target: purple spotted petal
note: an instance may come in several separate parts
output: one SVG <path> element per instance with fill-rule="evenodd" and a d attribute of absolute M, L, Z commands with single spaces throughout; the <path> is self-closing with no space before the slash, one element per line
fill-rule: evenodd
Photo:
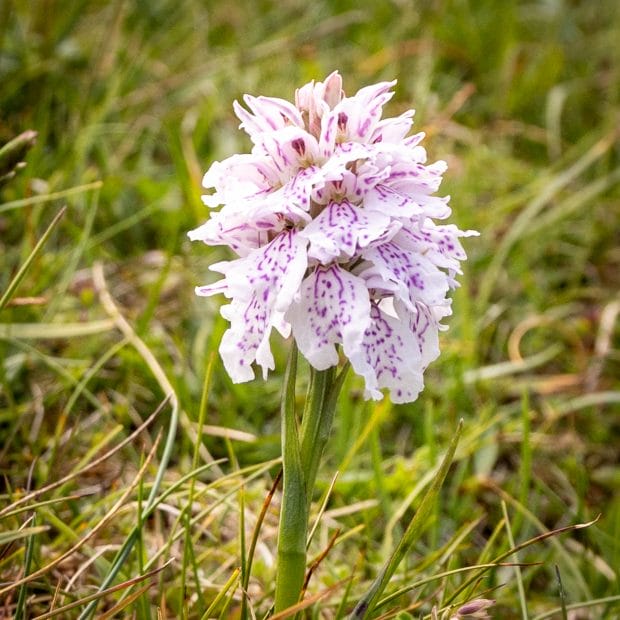
<path fill-rule="evenodd" d="M 284 228 L 285 222 L 283 216 L 277 213 L 262 212 L 259 204 L 253 217 L 248 219 L 248 214 L 223 212 L 215 213 L 206 223 L 187 233 L 191 241 L 199 240 L 209 245 L 227 245 L 239 255 L 244 256 L 268 242 L 270 234 L 278 233 Z"/>
<path fill-rule="evenodd" d="M 420 355 L 420 362 L 422 370 L 425 370 L 427 366 L 439 356 L 439 341 L 438 332 L 444 327 L 440 325 L 439 320 L 450 313 L 450 309 L 449 305 L 440 313 L 434 313 L 427 305 L 420 303 L 415 303 L 415 311 L 411 311 L 401 300 L 395 300 L 393 305 L 397 316 L 408 325 L 410 333 L 414 336 Z"/>
<path fill-rule="evenodd" d="M 290 125 L 304 126 L 303 120 L 299 111 L 294 105 L 284 99 L 265 97 L 254 97 L 246 94 L 244 101 L 253 114 L 244 109 L 236 100 L 233 105 L 236 114 L 241 121 L 241 127 L 249 134 L 253 141 L 264 133 L 281 129 Z"/>
<path fill-rule="evenodd" d="M 278 172 L 279 178 L 283 184 L 293 177 L 299 170 L 315 163 L 319 158 L 319 148 L 316 139 L 301 128 L 294 126 L 287 126 L 276 132 L 265 133 L 259 138 L 253 152 L 260 156 L 266 156 Z"/>
<path fill-rule="evenodd" d="M 383 184 L 379 184 L 371 189 L 367 194 L 365 200 L 365 208 L 387 214 L 393 217 L 400 218 L 411 218 L 424 214 L 424 208 L 411 196 L 397 191 Z"/>
<path fill-rule="evenodd" d="M 256 155 L 235 155 L 222 162 L 215 162 L 203 178 L 203 187 L 208 188 L 216 188 L 215 193 L 203 195 L 202 200 L 209 208 L 247 200 L 253 200 L 258 196 L 271 192 L 273 185 L 278 180 L 278 174 L 276 169 L 270 161 L 264 157 Z"/>
<path fill-rule="evenodd" d="M 368 291 L 363 281 L 336 265 L 328 267 L 318 267 L 302 284 L 299 300 L 290 307 L 286 317 L 291 324 L 294 337 L 301 352 L 315 369 L 322 370 L 337 364 L 339 359 L 335 344 L 342 344 L 345 355 L 350 356 L 359 348 L 364 333 L 370 322 L 370 304 Z"/>
<path fill-rule="evenodd" d="M 230 304 L 221 307 L 221 315 L 232 323 L 229 328 L 224 334 L 220 344 L 219 351 L 225 367 L 233 382 L 237 383 L 252 380 L 255 376 L 252 365 L 256 359 L 258 350 L 262 343 L 269 338 L 271 328 L 267 310 L 257 295 L 253 295 L 249 301 L 235 300 Z M 273 358 L 267 359 L 262 359 L 264 372 L 274 367 Z"/>
<path fill-rule="evenodd" d="M 466 255 L 458 237 L 478 236 L 476 231 L 462 231 L 454 225 L 436 225 L 428 218 L 422 225 L 403 226 L 395 240 L 400 246 L 410 252 L 422 254 L 440 268 L 447 268 L 456 273 L 462 273 L 460 262 L 466 259 Z"/>
<path fill-rule="evenodd" d="M 234 383 L 238 383 L 251 380 L 255 377 L 252 365 L 255 361 L 261 368 L 265 379 L 269 370 L 273 370 L 275 366 L 269 343 L 271 333 L 273 326 L 287 338 L 290 333 L 290 325 L 283 320 L 283 313 L 276 311 L 270 311 L 262 301 L 260 295 L 254 294 L 249 301 L 245 302 L 235 299 L 229 304 L 221 307 L 221 315 L 230 321 L 230 327 L 224 334 L 220 344 L 219 351 L 227 371 Z"/>
<path fill-rule="evenodd" d="M 222 262 L 212 266 L 211 270 L 216 270 L 225 276 L 230 297 L 248 300 L 256 293 L 268 307 L 283 311 L 287 309 L 297 292 L 307 266 L 306 240 L 301 238 L 296 230 L 284 230 L 266 245 L 253 251 L 246 257 L 228 262 Z"/>
<path fill-rule="evenodd" d="M 385 82 L 360 89 L 353 97 L 342 99 L 328 114 L 324 115 L 322 119 L 319 143 L 321 154 L 327 158 L 333 153 L 336 145 L 345 142 L 368 142 L 381 117 L 382 109 L 385 104 L 394 94 L 389 90 L 396 82 Z"/>
<path fill-rule="evenodd" d="M 296 213 L 298 218 L 309 221 L 310 217 L 304 214 L 310 210 L 312 196 L 316 191 L 320 191 L 325 185 L 325 173 L 323 169 L 317 166 L 310 166 L 298 171 L 282 189 L 282 199 L 285 205 L 292 214 Z"/>
<path fill-rule="evenodd" d="M 395 296 L 403 301 L 411 310 L 415 309 L 416 302 L 421 302 L 429 306 L 437 305 L 442 303 L 449 288 L 446 275 L 424 256 L 407 251 L 391 241 L 371 248 L 362 253 L 370 265 L 358 274 L 367 281 L 368 287 L 384 291 L 391 291 Z"/>
<path fill-rule="evenodd" d="M 377 123 L 369 139 L 370 143 L 375 144 L 380 142 L 387 143 L 398 143 L 402 141 L 410 130 L 413 124 L 414 110 L 409 110 L 397 117 L 384 119 Z"/>
<path fill-rule="evenodd" d="M 323 264 L 327 264 L 335 259 L 351 257 L 362 248 L 367 247 L 369 243 L 383 235 L 390 224 L 390 218 L 386 215 L 357 207 L 346 201 L 339 203 L 333 203 L 327 206 L 318 217 L 317 217 L 301 231 L 300 236 L 309 240 L 308 256 L 319 261 Z"/>
<path fill-rule="evenodd" d="M 336 70 L 326 78 L 325 82 L 316 82 L 312 81 L 301 88 L 296 90 L 295 97 L 295 105 L 303 114 L 307 115 L 307 125 L 309 131 L 312 135 L 319 136 L 321 128 L 321 118 L 340 101 L 344 95 L 342 91 L 342 79 Z"/>
<path fill-rule="evenodd" d="M 423 387 L 422 369 L 420 364 L 421 358 L 417 341 L 406 323 L 385 313 L 376 304 L 372 303 L 370 313 L 371 325 L 366 329 L 360 349 L 350 357 L 354 371 L 365 379 L 366 396 L 378 400 L 382 398 L 381 389 L 387 388 L 390 392 L 390 399 L 395 403 L 402 403 L 414 401 Z"/>
<path fill-rule="evenodd" d="M 283 315 L 298 294 L 307 263 L 305 249 L 306 241 L 300 238 L 295 231 L 284 231 L 268 244 L 245 257 L 234 261 L 217 263 L 211 269 L 224 274 L 224 280 L 209 287 L 200 287 L 201 295 L 214 294 L 216 286 L 233 301 L 222 309 L 222 315 L 231 322 L 231 326 L 224 335 L 220 349 L 227 370 L 234 382 L 249 381 L 254 375 L 250 366 L 255 361 L 262 366 L 264 375 L 274 366 L 269 346 L 269 337 L 273 326 L 282 332 L 288 330 Z"/>
<path fill-rule="evenodd" d="M 448 166 L 442 161 L 438 161 L 426 166 L 421 162 L 425 161 L 425 156 L 424 159 L 416 160 L 403 159 L 393 162 L 389 181 L 389 185 L 395 189 L 404 192 L 412 192 L 416 194 L 430 194 L 438 190 L 442 180 L 442 175 Z M 422 147 L 415 147 L 423 152 Z"/>

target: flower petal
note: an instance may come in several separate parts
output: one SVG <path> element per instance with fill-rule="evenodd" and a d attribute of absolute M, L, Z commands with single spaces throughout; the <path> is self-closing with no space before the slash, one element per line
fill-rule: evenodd
<path fill-rule="evenodd" d="M 364 267 L 358 275 L 366 280 L 369 288 L 393 292 L 395 296 L 403 301 L 411 311 L 415 311 L 415 305 L 418 301 L 430 306 L 439 305 L 443 303 L 449 287 L 448 276 L 422 255 L 405 250 L 392 240 L 381 245 L 372 247 L 362 253 L 363 257 L 372 264 L 368 267 Z"/>
<path fill-rule="evenodd" d="M 325 184 L 325 174 L 323 169 L 317 166 L 310 166 L 299 171 L 281 190 L 284 203 L 290 214 L 292 220 L 297 222 L 300 218 L 305 221 L 309 221 L 310 217 L 306 215 L 310 208 L 313 193 L 322 189 Z"/>
<path fill-rule="evenodd" d="M 204 176 L 202 183 L 204 188 L 216 188 L 215 194 L 203 196 L 203 202 L 212 207 L 233 202 L 237 202 L 261 192 L 271 191 L 274 183 L 278 180 L 277 170 L 271 161 L 265 155 L 251 154 L 244 154 L 240 155 L 234 155 L 220 162 L 214 162 Z"/>
<path fill-rule="evenodd" d="M 276 327 L 281 333 L 288 333 L 288 325 L 283 319 L 283 315 L 299 292 L 300 285 L 307 266 L 307 259 L 305 248 L 307 241 L 299 237 L 295 230 L 285 230 L 268 244 L 251 252 L 248 256 L 232 261 L 217 263 L 210 268 L 224 274 L 224 279 L 210 286 L 199 287 L 200 294 L 207 295 L 222 292 L 233 301 L 221 309 L 222 316 L 230 321 L 231 325 L 224 335 L 219 349 L 230 377 L 236 382 L 246 381 L 255 377 L 250 365 L 255 361 L 262 367 L 264 377 L 273 366 L 273 358 L 268 345 L 272 327 Z"/>
<path fill-rule="evenodd" d="M 320 130 L 320 119 L 341 100 L 343 96 L 342 87 L 342 80 L 337 71 L 335 71 L 327 77 L 324 82 L 311 82 L 296 90 L 295 95 L 295 105 L 301 112 L 307 114 L 307 123 L 309 132 L 313 135 L 318 137 Z"/>
<path fill-rule="evenodd" d="M 369 211 L 355 206 L 346 200 L 339 203 L 333 203 L 329 205 L 301 231 L 299 235 L 311 241 L 307 256 L 325 264 L 342 257 L 351 257 L 361 248 L 367 247 L 369 243 L 383 235 L 390 223 L 390 218 L 378 212 Z"/>
<path fill-rule="evenodd" d="M 237 300 L 221 308 L 221 314 L 230 321 L 231 327 L 224 333 L 219 349 L 225 368 L 234 383 L 238 383 L 252 380 L 255 376 L 252 364 L 256 359 L 257 351 L 263 342 L 268 341 L 271 329 L 269 322 L 267 310 L 255 294 L 248 302 Z M 263 373 L 274 367 L 273 356 L 269 360 L 270 350 L 268 354 L 263 344 L 262 350 L 263 354 Z"/>
<path fill-rule="evenodd" d="M 264 132 L 278 130 L 290 125 L 295 125 L 303 128 L 304 124 L 299 110 L 291 103 L 283 99 L 269 97 L 245 95 L 243 100 L 254 114 L 247 112 L 236 100 L 233 104 L 234 110 L 241 122 L 240 127 L 248 133 L 253 141 Z"/>
<path fill-rule="evenodd" d="M 429 165 L 424 165 L 425 158 L 425 154 L 415 158 L 401 158 L 394 161 L 391 165 L 391 175 L 387 183 L 393 188 L 405 193 L 411 192 L 415 194 L 428 195 L 438 190 L 442 180 L 442 175 L 445 171 L 447 167 L 445 161 L 439 160 Z M 417 150 L 424 152 L 423 147 L 416 147 Z"/>
<path fill-rule="evenodd" d="M 336 145 L 345 142 L 369 142 L 376 126 L 380 119 L 383 106 L 394 94 L 390 89 L 396 82 L 384 82 L 360 89 L 354 96 L 344 98 L 327 114 L 322 116 L 319 143 L 322 156 L 328 157 L 333 153 Z"/>
<path fill-rule="evenodd" d="M 461 273 L 460 262 L 466 259 L 466 255 L 458 237 L 478 236 L 477 232 L 472 230 L 462 231 L 454 225 L 437 225 L 429 218 L 420 223 L 410 226 L 404 225 L 395 240 L 401 247 L 411 252 L 423 255 L 439 267 L 449 269 L 457 273 Z"/>
<path fill-rule="evenodd" d="M 269 243 L 251 252 L 248 256 L 228 262 L 217 263 L 217 270 L 225 275 L 231 297 L 249 301 L 253 295 L 257 295 L 267 307 L 285 311 L 297 292 L 307 266 L 306 246 L 308 242 L 299 236 L 296 230 L 284 230 Z"/>
<path fill-rule="evenodd" d="M 424 304 L 420 303 L 415 303 L 415 311 L 413 312 L 407 308 L 403 302 L 399 300 L 394 300 L 394 307 L 397 314 L 408 326 L 409 330 L 415 338 L 420 354 L 420 361 L 422 372 L 433 361 L 439 356 L 439 339 L 438 335 L 440 326 L 439 321 L 433 310 Z M 450 307 L 448 302 L 440 314 L 444 317 L 450 313 Z"/>
<path fill-rule="evenodd" d="M 224 333 L 219 349 L 225 368 L 235 384 L 252 380 L 255 376 L 252 365 L 255 361 L 262 368 L 263 378 L 267 377 L 268 371 L 274 369 L 275 363 L 270 347 L 270 337 L 273 326 L 286 338 L 290 333 L 290 325 L 283 320 L 283 313 L 276 311 L 270 311 L 262 302 L 259 296 L 253 295 L 249 302 L 234 299 L 231 303 L 222 307 L 221 312 L 222 316 L 231 322 L 230 328 Z"/>
<path fill-rule="evenodd" d="M 394 118 L 387 118 L 382 120 L 377 123 L 369 139 L 370 143 L 386 142 L 389 143 L 398 143 L 403 140 L 412 127 L 413 123 L 414 110 L 409 110 L 399 116 Z"/>
<path fill-rule="evenodd" d="M 303 129 L 293 126 L 288 126 L 277 131 L 267 132 L 261 135 L 252 153 L 266 156 L 274 167 L 278 170 L 279 176 L 282 183 L 286 182 L 301 169 L 313 164 L 319 159 L 319 147 L 315 138 Z"/>
<path fill-rule="evenodd" d="M 319 267 L 302 282 L 299 300 L 292 304 L 286 316 L 292 327 L 292 331 L 300 351 L 314 368 L 323 370 L 338 363 L 338 355 L 335 345 L 342 344 L 345 355 L 350 356 L 359 349 L 363 335 L 370 322 L 370 304 L 368 291 L 362 280 L 354 276 L 337 265 L 326 267 Z"/>
<path fill-rule="evenodd" d="M 371 303 L 370 315 L 371 323 L 365 332 L 361 347 L 350 358 L 354 371 L 365 378 L 366 397 L 380 400 L 383 396 L 379 389 L 386 388 L 390 390 L 390 399 L 395 403 L 414 402 L 423 387 L 421 358 L 418 345 L 414 336 L 406 323 L 383 312 L 375 303 Z"/>
<path fill-rule="evenodd" d="M 364 201 L 364 205 L 366 209 L 384 213 L 392 217 L 405 218 L 410 218 L 418 216 L 424 213 L 424 208 L 411 196 L 397 191 L 383 184 L 379 184 L 368 191 Z"/>

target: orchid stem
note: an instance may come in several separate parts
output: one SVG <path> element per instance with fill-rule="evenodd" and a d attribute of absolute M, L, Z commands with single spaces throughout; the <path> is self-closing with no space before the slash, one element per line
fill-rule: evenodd
<path fill-rule="evenodd" d="M 276 582 L 275 609 L 276 613 L 284 610 L 298 602 L 304 580 L 306 556 L 305 545 L 308 520 L 304 473 L 301 462 L 299 437 L 295 412 L 295 385 L 297 362 L 297 346 L 293 343 L 284 379 L 284 392 L 281 405 L 282 423 L 283 491 L 278 538 L 278 560 Z"/>
<path fill-rule="evenodd" d="M 280 612 L 298 603 L 300 598 L 305 578 L 307 537 L 310 507 L 321 457 L 330 432 L 338 393 L 348 366 L 335 378 L 335 368 L 330 368 L 324 371 L 311 370 L 311 378 L 302 423 L 299 430 L 295 413 L 295 387 L 297 356 L 297 347 L 293 345 L 286 372 L 282 408 L 283 491 L 278 542 L 278 563 L 276 581 L 275 612 Z"/>

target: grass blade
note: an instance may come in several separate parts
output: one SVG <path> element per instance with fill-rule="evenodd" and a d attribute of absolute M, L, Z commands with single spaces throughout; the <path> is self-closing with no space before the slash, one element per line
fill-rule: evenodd
<path fill-rule="evenodd" d="M 42 249 L 52 233 L 64 215 L 67 208 L 63 207 L 56 215 L 19 270 L 0 299 L 0 310 L 2 310 L 8 303 L 36 257 Z"/>
<path fill-rule="evenodd" d="M 523 620 L 528 620 L 527 604 L 525 595 L 525 591 L 520 567 L 516 564 L 514 568 L 518 592 L 518 596 L 521 608 L 521 615 Z M 508 513 L 505 501 L 501 500 L 501 506 L 504 519 L 507 538 L 511 548 L 515 549 L 515 543 Z M 516 561 L 518 564 L 518 556 L 516 551 L 514 555 Z"/>
<path fill-rule="evenodd" d="M 75 609 L 87 603 L 98 600 L 108 595 L 128 588 L 140 582 L 153 577 L 168 567 L 174 560 L 170 560 L 161 566 L 154 569 L 142 575 L 137 576 L 119 584 L 117 584 L 104 590 L 98 591 L 93 594 L 76 601 L 74 601 L 64 606 L 38 616 L 32 620 L 45 620 L 63 614 L 68 611 Z"/>
<path fill-rule="evenodd" d="M 435 504 L 436 499 L 452 462 L 456 448 L 462 432 L 463 424 L 461 420 L 435 478 L 432 484 L 422 500 L 421 504 L 392 555 L 384 566 L 366 594 L 358 603 L 350 616 L 351 620 L 370 617 L 381 596 L 400 563 L 413 545 L 420 537 L 427 526 L 429 516 Z"/>
<path fill-rule="evenodd" d="M 556 563 L 555 567 L 555 571 L 558 583 L 558 587 L 562 613 L 562 620 L 568 620 L 568 616 L 566 606 L 565 593 L 561 577 L 560 569 Z"/>
<path fill-rule="evenodd" d="M 0 533 L 0 545 L 5 545 L 20 539 L 27 538 L 46 531 L 51 528 L 47 526 L 42 525 L 40 526 L 34 526 L 18 530 Z"/>
<path fill-rule="evenodd" d="M 103 181 L 97 181 L 48 194 L 10 201 L 0 205 L 0 213 L 14 209 L 40 204 L 57 200 L 92 190 L 101 188 L 103 185 Z"/>
<path fill-rule="evenodd" d="M 224 598 L 230 589 L 237 581 L 241 572 L 239 568 L 236 568 L 230 577 L 227 581 L 222 588 L 202 617 L 204 619 L 212 618 L 214 616 L 212 614 L 219 604 Z"/>

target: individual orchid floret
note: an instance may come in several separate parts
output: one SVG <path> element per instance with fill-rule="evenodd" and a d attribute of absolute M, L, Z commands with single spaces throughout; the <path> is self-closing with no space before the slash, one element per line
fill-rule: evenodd
<path fill-rule="evenodd" d="M 334 72 L 328 76 L 324 82 L 316 82 L 312 81 L 301 88 L 296 90 L 295 97 L 295 104 L 297 108 L 302 114 L 310 134 L 315 136 L 319 134 L 321 129 L 321 119 L 340 102 L 344 94 L 342 90 L 342 80 L 338 72 Z"/>
<path fill-rule="evenodd" d="M 231 323 L 221 342 L 220 353 L 234 383 L 254 379 L 254 366 L 261 366 L 264 376 L 275 367 L 269 341 L 273 327 L 285 337 L 293 336 L 301 353 L 317 371 L 337 365 L 342 356 L 348 358 L 354 371 L 364 379 L 366 398 L 381 399 L 386 388 L 393 402 L 412 402 L 423 388 L 423 371 L 439 355 L 438 336 L 443 318 L 451 314 L 449 292 L 456 287 L 461 262 L 466 257 L 459 239 L 476 233 L 438 222 L 451 216 L 447 197 L 436 196 L 446 165 L 441 161 L 427 165 L 422 133 L 407 137 L 412 125 L 413 110 L 392 118 L 382 118 L 383 108 L 392 97 L 394 82 L 384 82 L 363 88 L 350 98 L 344 95 L 341 76 L 335 71 L 322 82 L 310 82 L 296 91 L 294 104 L 279 98 L 244 96 L 245 108 L 235 101 L 234 110 L 253 143 L 251 153 L 234 155 L 211 166 L 202 183 L 215 191 L 202 198 L 210 208 L 221 206 L 204 224 L 189 233 L 190 239 L 230 247 L 238 258 L 210 266 L 224 278 L 196 289 L 198 296 L 222 294 L 231 301 L 220 312 Z"/>

